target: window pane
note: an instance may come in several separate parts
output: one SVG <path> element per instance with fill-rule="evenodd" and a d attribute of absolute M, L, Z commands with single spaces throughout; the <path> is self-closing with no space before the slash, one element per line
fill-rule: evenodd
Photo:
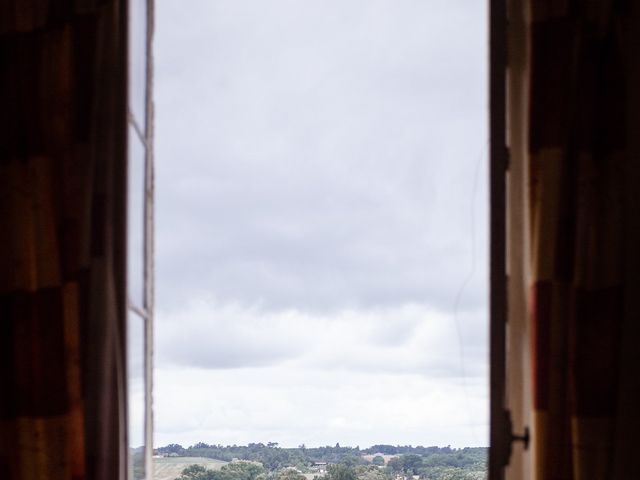
<path fill-rule="evenodd" d="M 145 479 L 145 353 L 145 319 L 130 311 L 128 315 L 127 340 L 128 382 L 128 406 L 129 422 L 128 426 L 129 448 L 129 466 L 130 472 L 129 479 Z"/>
<path fill-rule="evenodd" d="M 145 208 L 144 204 L 145 182 L 145 150 L 134 129 L 130 125 L 129 130 L 129 155 L 128 202 L 128 295 L 133 304 L 140 308 L 144 309 L 144 234 Z"/>
<path fill-rule="evenodd" d="M 130 0 L 129 5 L 129 106 L 130 110 L 139 126 L 144 130 L 145 126 L 146 98 L 146 62 L 147 22 L 147 7 L 146 0 Z"/>

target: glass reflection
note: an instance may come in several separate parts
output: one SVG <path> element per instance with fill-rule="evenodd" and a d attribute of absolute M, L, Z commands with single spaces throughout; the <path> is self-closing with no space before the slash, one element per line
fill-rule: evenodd
<path fill-rule="evenodd" d="M 147 50 L 147 4 L 146 0 L 129 0 L 129 108 L 137 123 L 144 132 L 146 121 L 146 90 L 147 74 L 146 70 Z"/>
<path fill-rule="evenodd" d="M 134 129 L 130 125 L 129 130 L 129 141 L 128 202 L 128 291 L 129 298 L 137 308 L 145 309 L 144 296 L 144 249 L 145 195 L 145 150 Z"/>
<path fill-rule="evenodd" d="M 145 410 L 146 406 L 145 399 L 145 319 L 130 311 L 128 315 L 127 340 L 128 382 L 128 427 L 129 449 L 129 479 L 139 480 L 145 478 Z"/>

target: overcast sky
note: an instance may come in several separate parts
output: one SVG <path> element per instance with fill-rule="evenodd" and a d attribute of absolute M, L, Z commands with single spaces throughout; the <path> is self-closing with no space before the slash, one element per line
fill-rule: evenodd
<path fill-rule="evenodd" d="M 279 442 L 283 446 L 336 444 L 366 447 L 376 443 L 467 446 L 487 444 L 487 329 L 486 14 L 483 0 L 160 0 L 156 1 L 155 70 L 157 198 L 157 303 L 155 391 L 155 444 Z"/>

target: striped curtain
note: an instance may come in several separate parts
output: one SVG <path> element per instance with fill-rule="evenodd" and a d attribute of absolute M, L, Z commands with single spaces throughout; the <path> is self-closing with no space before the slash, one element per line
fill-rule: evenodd
<path fill-rule="evenodd" d="M 0 2 L 0 479 L 67 480 L 120 478 L 121 466 L 123 367 L 122 362 L 123 276 L 124 215 L 123 196 L 124 148 L 123 82 L 121 20 L 117 1 L 82 1 L 10 0 Z"/>
<path fill-rule="evenodd" d="M 628 33 L 640 25 L 628 2 L 597 0 L 530 0 L 531 28 L 529 141 L 529 219 L 531 231 L 531 316 L 534 412 L 533 447 L 535 478 L 542 480 L 636 478 L 640 476 L 624 476 L 620 444 L 624 421 L 637 424 L 638 411 L 625 419 L 620 409 L 623 378 L 634 373 L 639 376 L 638 364 L 626 359 L 638 358 L 622 345 L 630 323 L 640 323 L 640 317 L 630 317 L 629 303 L 632 292 L 638 292 L 637 285 L 631 287 L 628 266 L 637 261 L 639 245 L 629 248 L 640 211 L 630 208 L 637 200 L 640 184 L 629 187 L 630 172 L 635 172 L 640 158 L 631 149 L 633 131 L 630 92 L 640 87 L 632 84 L 630 71 L 640 60 L 640 44 L 630 40 Z"/>

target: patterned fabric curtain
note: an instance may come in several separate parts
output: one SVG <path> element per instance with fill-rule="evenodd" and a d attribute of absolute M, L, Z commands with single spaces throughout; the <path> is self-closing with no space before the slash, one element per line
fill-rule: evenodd
<path fill-rule="evenodd" d="M 621 347 L 630 316 L 627 305 L 631 291 L 627 266 L 638 255 L 628 242 L 640 211 L 629 208 L 637 199 L 640 185 L 629 188 L 628 173 L 637 169 L 638 157 L 630 151 L 630 90 L 639 86 L 630 84 L 629 72 L 640 51 L 629 38 L 630 22 L 637 28 L 639 24 L 626 2 L 581 0 L 573 1 L 531 0 L 531 51 L 529 156 L 532 293 L 531 313 L 533 345 L 534 409 L 533 451 L 537 479 L 610 479 L 620 462 L 617 440 L 625 419 L 620 417 L 621 379 L 632 370 L 638 376 L 638 365 L 625 360 L 627 352 Z"/>
<path fill-rule="evenodd" d="M 124 121 L 122 33 L 119 28 L 123 23 L 117 1 L 12 1 L 0 1 L 0 385 L 0 479 L 110 479 L 120 478 L 123 407 L 122 322 L 124 315 L 123 281 L 124 209 Z"/>

